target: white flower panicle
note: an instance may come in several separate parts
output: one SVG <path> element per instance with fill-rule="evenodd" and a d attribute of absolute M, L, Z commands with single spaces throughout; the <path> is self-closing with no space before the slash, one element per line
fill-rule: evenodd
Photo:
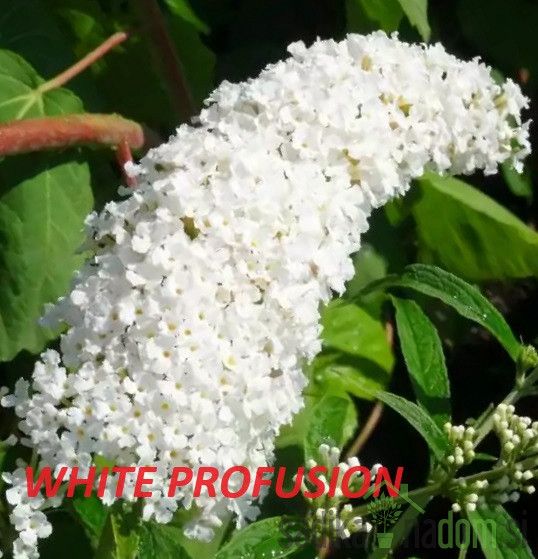
<path fill-rule="evenodd" d="M 101 213 L 88 218 L 89 244 L 96 254 L 78 276 L 69 295 L 60 300 L 48 318 L 66 326 L 59 351 L 45 351 L 29 385 L 20 380 L 15 395 L 4 398 L 3 405 L 15 405 L 25 443 L 38 451 L 41 465 L 88 467 L 97 454 L 118 465 L 158 465 L 157 479 L 166 480 L 173 466 L 262 466 L 272 459 L 274 437 L 302 405 L 301 392 L 306 382 L 300 367 L 320 350 L 319 304 L 344 288 L 354 271 L 350 256 L 359 249 L 371 210 L 407 190 L 411 180 L 428 169 L 447 173 L 494 172 L 501 162 L 511 161 L 517 170 L 529 150 L 528 127 L 519 114 L 528 103 L 515 83 L 495 84 L 488 67 L 477 60 L 463 62 L 447 53 L 441 45 L 408 45 L 381 32 L 367 36 L 351 35 L 341 42 L 318 41 L 308 48 L 300 42 L 290 46 L 291 58 L 267 67 L 258 78 L 239 84 L 223 83 L 210 98 L 194 126 L 183 125 L 167 143 L 149 152 L 130 172 L 138 177 L 139 187 L 125 201 L 109 203 Z M 187 530 L 190 536 L 207 537 L 229 510 L 241 520 L 256 511 L 245 501 L 203 496 L 196 500 L 201 518 Z M 166 523 L 180 504 L 190 507 L 193 497 L 187 488 L 175 497 L 150 500 L 144 513 Z"/>

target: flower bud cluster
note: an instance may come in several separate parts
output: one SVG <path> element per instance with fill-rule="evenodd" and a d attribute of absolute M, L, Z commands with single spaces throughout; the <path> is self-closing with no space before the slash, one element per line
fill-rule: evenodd
<path fill-rule="evenodd" d="M 497 482 L 499 489 L 503 490 L 503 499 L 510 490 L 524 491 L 529 494 L 535 493 L 535 487 L 532 483 L 538 476 L 538 421 L 533 422 L 531 418 L 517 415 L 513 405 L 499 404 L 493 417 L 495 431 L 499 439 L 501 447 L 501 453 L 499 463 L 506 468 L 506 476 Z"/>
<path fill-rule="evenodd" d="M 501 445 L 501 459 L 503 463 L 510 464 L 514 463 L 528 456 L 533 456 L 538 454 L 538 422 L 533 422 L 531 418 L 519 416 L 515 414 L 515 409 L 513 405 L 499 404 L 493 417 L 494 425 L 494 430 L 498 437 Z"/>
<path fill-rule="evenodd" d="M 513 405 L 500 404 L 495 411 L 493 418 L 494 431 L 498 437 L 501 447 L 499 459 L 492 469 L 492 473 L 500 472 L 490 480 L 484 479 L 468 482 L 463 478 L 456 480 L 457 486 L 455 490 L 456 499 L 452 507 L 454 511 L 458 512 L 464 508 L 468 513 L 483 505 L 492 505 L 518 501 L 521 493 L 533 494 L 536 489 L 533 483 L 538 477 L 538 422 L 534 422 L 528 417 L 517 416 Z"/>
<path fill-rule="evenodd" d="M 477 435 L 474 427 L 466 427 L 462 425 L 456 426 L 448 422 L 444 426 L 444 430 L 448 437 L 452 445 L 452 451 L 446 458 L 446 462 L 451 470 L 456 470 L 465 465 L 469 464 L 474 460 L 475 456 L 474 448 Z"/>
<path fill-rule="evenodd" d="M 339 508 L 335 506 L 326 509 L 322 507 L 315 509 L 314 513 L 310 519 L 311 526 L 316 527 L 316 532 L 322 537 L 325 535 L 333 536 L 342 539 L 347 539 L 353 534 L 362 531 L 370 532 L 372 525 L 364 521 L 362 517 L 353 515 L 353 508 L 351 504 L 346 504 Z"/>
<path fill-rule="evenodd" d="M 150 152 L 130 171 L 140 185 L 126 200 L 108 203 L 102 212 L 88 217 L 88 247 L 94 255 L 77 277 L 70 292 L 47 314 L 48 326 L 63 326 L 59 350 L 43 353 L 30 382 L 20 379 L 13 394 L 2 398 L 2 405 L 15 407 L 25 444 L 35 450 L 43 467 L 78 466 L 83 476 L 98 455 L 118 466 L 157 466 L 154 483 L 166 485 L 174 466 L 214 466 L 220 471 L 237 464 L 253 470 L 273 460 L 274 437 L 302 406 L 302 391 L 306 383 L 301 367 L 320 351 L 320 303 L 328 302 L 334 291 L 341 293 L 354 272 L 351 255 L 358 251 L 372 210 L 408 190 L 412 180 L 427 170 L 445 173 L 495 172 L 500 163 L 509 162 L 518 170 L 529 150 L 528 125 L 520 116 L 528 101 L 513 81 L 498 85 L 480 60 L 461 61 L 447 53 L 441 45 L 409 45 L 379 32 L 368 36 L 350 35 L 343 41 L 318 41 L 308 48 L 300 42 L 290 46 L 290 58 L 267 67 L 258 78 L 239 84 L 222 83 L 210 98 L 195 127 L 182 125 L 168 142 Z M 212 538 L 213 528 L 231 512 L 240 524 L 256 515 L 257 508 L 251 497 L 234 500 L 193 495 L 186 487 L 170 499 L 164 495 L 144 505 L 144 517 L 169 523 L 178 507 L 195 507 L 198 515 L 184 530 L 189 537 Z M 102 499 L 108 506 L 116 499 L 111 490 Z"/>
<path fill-rule="evenodd" d="M 358 457 L 351 457 L 344 461 L 340 461 L 341 449 L 333 447 L 323 443 L 318 449 L 319 461 L 310 458 L 306 464 L 308 471 L 317 466 L 324 466 L 327 470 L 327 476 L 320 474 L 316 476 L 323 484 L 325 488 L 323 495 L 313 499 L 306 498 L 314 512 L 311 520 L 318 527 L 321 519 L 325 521 L 325 528 L 332 529 L 342 537 L 348 537 L 352 533 L 362 530 L 369 531 L 372 527 L 359 516 L 354 516 L 352 507 L 340 488 L 344 475 L 350 468 L 361 466 Z M 348 485 L 350 490 L 354 492 L 364 488 L 364 477 L 362 473 L 358 472 L 351 475 Z M 380 464 L 376 464 L 370 470 L 372 487 Z M 301 489 L 303 493 L 312 490 L 308 482 L 303 478 Z M 335 486 L 334 495 L 329 496 L 331 486 Z M 338 472 L 336 478 L 332 478 L 332 472 Z"/>

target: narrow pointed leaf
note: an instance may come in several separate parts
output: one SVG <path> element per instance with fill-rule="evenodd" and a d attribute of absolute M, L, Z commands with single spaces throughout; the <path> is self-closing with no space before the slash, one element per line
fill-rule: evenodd
<path fill-rule="evenodd" d="M 418 402 L 432 417 L 439 427 L 451 418 L 450 411 L 450 388 L 445 360 L 440 338 L 435 327 L 419 306 L 412 300 L 393 298 L 392 299 L 396 312 L 397 329 L 402 351 Z"/>

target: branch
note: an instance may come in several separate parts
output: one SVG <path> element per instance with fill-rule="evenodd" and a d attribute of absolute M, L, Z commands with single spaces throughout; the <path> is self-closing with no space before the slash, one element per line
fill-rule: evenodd
<path fill-rule="evenodd" d="M 359 433 L 358 437 L 354 441 L 346 453 L 346 457 L 350 457 L 358 455 L 375 430 L 381 418 L 384 408 L 384 404 L 378 401 L 374 406 L 364 426 Z"/>
<path fill-rule="evenodd" d="M 98 47 L 72 66 L 64 71 L 54 78 L 44 83 L 37 88 L 38 92 L 43 93 L 62 86 L 79 74 L 117 45 L 125 41 L 128 37 L 127 33 L 123 32 L 118 32 L 111 36 Z"/>
<path fill-rule="evenodd" d="M 144 144 L 144 133 L 142 128 L 139 124 L 116 115 L 90 114 L 44 117 L 10 122 L 0 125 L 0 157 L 8 155 L 58 148 L 64 148 L 79 145 L 90 145 L 95 144 L 115 147 L 124 141 L 131 149 L 140 149 Z"/>
<path fill-rule="evenodd" d="M 195 105 L 183 72 L 181 62 L 163 16 L 156 0 L 134 0 L 144 32 L 155 53 L 155 58 L 160 67 L 164 81 L 169 92 L 172 105 L 182 120 L 187 121 L 198 112 Z"/>
<path fill-rule="evenodd" d="M 364 426 L 360 431 L 357 437 L 350 446 L 346 453 L 347 458 L 355 456 L 360 452 L 375 430 L 382 416 L 384 408 L 384 404 L 382 402 L 378 401 L 374 406 Z M 391 347 L 393 346 L 394 336 L 394 327 L 391 322 L 387 322 L 385 326 L 386 337 Z"/>

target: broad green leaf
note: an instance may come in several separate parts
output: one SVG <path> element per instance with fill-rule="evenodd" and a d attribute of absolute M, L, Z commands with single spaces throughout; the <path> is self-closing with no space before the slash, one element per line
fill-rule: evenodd
<path fill-rule="evenodd" d="M 342 449 L 345 443 L 353 433 L 356 427 L 356 417 L 354 414 L 354 405 L 349 397 L 344 397 L 334 396 L 329 394 L 323 397 L 312 410 L 312 413 L 304 441 L 304 445 L 305 461 L 311 458 L 318 459 L 318 449 L 320 445 L 324 443 Z"/>
<path fill-rule="evenodd" d="M 369 283 L 386 275 L 387 271 L 387 265 L 384 254 L 374 248 L 371 244 L 362 242 L 361 250 L 353 256 L 353 261 L 356 272 L 354 276 L 346 285 L 346 290 L 343 298 L 350 299 L 363 287 Z"/>
<path fill-rule="evenodd" d="M 141 531 L 139 526 L 140 522 L 138 515 L 133 511 L 129 513 L 121 512 L 109 514 L 109 518 L 112 529 L 114 544 L 113 550 L 109 546 L 107 550 L 111 555 L 114 559 L 131 559 L 136 556 L 140 543 Z M 101 553 L 98 548 L 97 556 L 101 557 Z"/>
<path fill-rule="evenodd" d="M 376 366 L 372 362 L 337 352 L 319 354 L 313 362 L 313 378 L 317 387 L 335 392 L 345 392 L 362 399 L 371 400 L 375 398 L 375 392 L 384 389 L 390 381 L 390 375 L 384 370 Z"/>
<path fill-rule="evenodd" d="M 528 170 L 523 171 L 522 173 L 518 173 L 511 165 L 504 163 L 501 167 L 503 176 L 508 186 L 514 195 L 529 199 L 532 199 L 533 195 L 533 188 L 531 176 Z"/>
<path fill-rule="evenodd" d="M 352 355 L 363 357 L 366 355 L 384 368 L 388 368 L 392 362 L 384 326 L 366 311 L 358 305 L 341 299 L 334 299 L 322 310 L 321 317 L 323 346 L 327 348 L 336 349 Z"/>
<path fill-rule="evenodd" d="M 385 392 L 378 392 L 376 396 L 378 399 L 386 404 L 408 421 L 423 437 L 434 455 L 438 460 L 442 460 L 449 449 L 449 442 L 446 436 L 427 413 L 419 406 L 401 397 L 391 393 Z"/>
<path fill-rule="evenodd" d="M 209 33 L 209 28 L 196 14 L 187 0 L 165 0 L 165 1 L 171 12 L 187 22 L 193 25 L 197 30 L 205 33 Z"/>
<path fill-rule="evenodd" d="M 369 18 L 379 23 L 380 27 L 388 33 L 397 29 L 402 17 L 402 10 L 400 7 L 401 2 L 394 0 L 358 0 Z"/>
<path fill-rule="evenodd" d="M 13 157 L 0 161 L 0 258 L 0 360 L 9 360 L 23 349 L 36 353 L 56 334 L 40 327 L 37 320 L 43 313 L 45 303 L 55 302 L 68 288 L 74 272 L 82 262 L 82 256 L 74 254 L 82 242 L 83 220 L 92 208 L 92 196 L 87 165 L 64 156 L 48 156 L 42 154 Z"/>
<path fill-rule="evenodd" d="M 497 202 L 473 187 L 457 179 L 427 173 L 417 182 L 421 194 L 413 207 L 413 215 L 416 222 L 420 257 L 423 262 L 439 265 L 470 281 L 497 280 L 538 276 L 538 234 Z"/>
<path fill-rule="evenodd" d="M 387 32 L 396 31 L 403 16 L 403 11 L 398 0 L 346 0 L 347 26 L 349 31 L 358 32 L 366 32 L 380 28 Z"/>
<path fill-rule="evenodd" d="M 182 539 L 178 536 L 182 535 L 181 530 L 165 525 L 161 525 L 153 523 L 148 523 L 142 528 L 139 549 L 138 559 L 190 559 L 190 556 L 182 545 Z"/>
<path fill-rule="evenodd" d="M 428 7 L 428 0 L 398 0 L 399 3 L 410 23 L 417 29 L 424 41 L 429 41 L 431 34 L 431 29 L 429 24 L 427 11 Z"/>
<path fill-rule="evenodd" d="M 482 295 L 478 289 L 452 274 L 434 266 L 419 264 L 414 264 L 406 267 L 400 275 L 390 275 L 383 279 L 373 283 L 366 287 L 363 293 L 379 289 L 394 287 L 405 287 L 435 298 L 452 307 L 461 315 L 479 324 L 491 332 L 505 348 L 514 360 L 518 357 L 521 347 L 510 328 L 498 310 Z"/>
<path fill-rule="evenodd" d="M 295 445 L 302 448 L 312 421 L 316 412 L 316 408 L 322 399 L 328 395 L 329 387 L 316 387 L 311 384 L 305 391 L 303 408 L 295 415 L 291 424 L 283 426 L 275 442 L 276 448 L 282 448 Z M 343 427 L 343 438 L 342 445 L 345 445 L 351 438 L 355 432 L 358 421 L 356 407 L 352 405 L 348 407 L 348 414 L 345 419 Z M 330 393 L 332 396 L 349 400 L 349 397 L 345 389 L 335 385 Z"/>
<path fill-rule="evenodd" d="M 93 494 L 88 498 L 82 495 L 76 497 L 72 500 L 72 504 L 93 546 L 96 547 L 106 523 L 108 515 L 108 510 L 103 504 L 101 500 Z"/>
<path fill-rule="evenodd" d="M 381 310 L 378 304 L 369 311 L 358 305 L 345 300 L 332 300 L 322 311 L 321 323 L 323 327 L 322 335 L 324 347 L 324 351 L 316 357 L 312 365 L 312 378 L 317 385 L 343 389 L 359 397 L 370 398 L 373 391 L 386 387 L 394 362 L 394 358 L 381 317 Z"/>
<path fill-rule="evenodd" d="M 473 528 L 473 534 L 472 547 L 476 547 L 477 538 L 479 542 L 486 559 L 534 559 L 534 556 L 525 539 L 521 533 L 515 521 L 501 505 L 497 507 L 479 507 L 476 511 L 466 513 Z"/>
<path fill-rule="evenodd" d="M 39 86 L 45 82 L 35 71 L 32 67 L 16 54 L 5 50 L 0 50 L 0 123 L 26 118 L 82 112 L 82 104 L 72 93 L 64 89 L 56 89 L 43 93 L 39 90 Z"/>
<path fill-rule="evenodd" d="M 216 555 L 214 559 L 279 559 L 287 557 L 299 549 L 304 542 L 305 534 L 301 534 L 301 530 L 304 526 L 302 519 L 295 520 L 284 517 L 273 517 L 253 523 L 235 534 L 227 544 L 222 547 Z"/>
<path fill-rule="evenodd" d="M 23 349 L 37 353 L 54 334 L 39 327 L 38 320 L 46 303 L 53 302 L 67 290 L 74 271 L 83 260 L 74 254 L 82 242 L 83 219 L 92 208 L 92 196 L 87 165 L 68 155 L 50 155 L 42 153 L 6 158 L 0 162 L 0 289 L 0 360 L 9 360 Z M 8 51 L 0 51 L 0 122 L 23 118 L 64 114 L 82 111 L 82 103 L 67 90 L 57 89 L 43 94 L 38 90 L 43 81 L 22 58 Z"/>
<path fill-rule="evenodd" d="M 435 327 L 417 304 L 411 300 L 392 297 L 392 301 L 396 310 L 396 323 L 402 351 L 418 402 L 432 417 L 438 426 L 442 427 L 451 418 L 450 411 L 450 388 L 443 350 L 440 338 Z"/>

